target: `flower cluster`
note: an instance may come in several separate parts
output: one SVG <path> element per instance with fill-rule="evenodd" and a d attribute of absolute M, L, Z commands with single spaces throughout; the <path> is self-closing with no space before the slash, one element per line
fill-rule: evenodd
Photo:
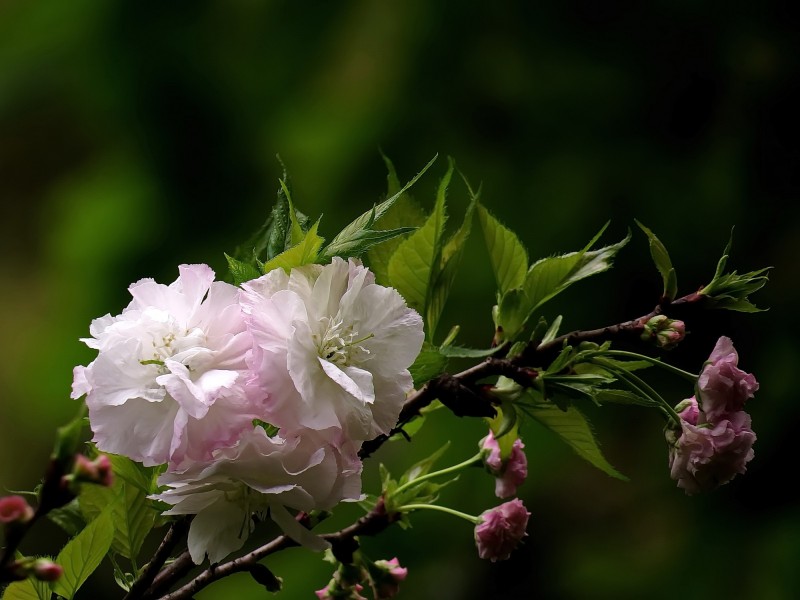
<path fill-rule="evenodd" d="M 206 265 L 181 265 L 178 280 L 167 286 L 146 278 L 129 287 L 133 299 L 118 317 L 107 315 L 93 321 L 86 344 L 99 352 L 92 364 L 75 368 L 72 398 L 85 396 L 95 443 L 101 451 L 121 454 L 149 466 L 167 464 L 159 483 L 167 489 L 155 498 L 172 506 L 166 514 L 195 514 L 188 537 L 192 559 L 199 564 L 207 555 L 212 564 L 241 547 L 254 526 L 253 518 L 268 516 L 298 542 L 320 549 L 325 543 L 302 527 L 288 510 L 329 509 L 342 500 L 361 497 L 361 464 L 356 453 L 363 441 L 392 429 L 412 381 L 408 371 L 423 341 L 422 321 L 395 290 L 377 285 L 371 272 L 356 261 L 334 258 L 331 264 L 297 267 L 288 274 L 280 268 L 243 285 L 243 289 L 215 280 L 213 271 Z"/>
<path fill-rule="evenodd" d="M 737 475 L 746 471 L 746 464 L 755 456 L 752 449 L 756 436 L 751 427 L 751 417 L 743 409 L 746 400 L 753 397 L 758 388 L 758 383 L 753 375 L 738 368 L 738 356 L 729 337 L 720 337 L 698 380 L 697 385 L 699 400 L 694 396 L 678 404 L 675 409 L 681 420 L 679 431 L 667 430 L 667 438 L 670 445 L 669 460 L 671 476 L 688 495 L 711 490 L 730 481 Z"/>
<path fill-rule="evenodd" d="M 530 514 L 520 499 L 516 498 L 489 510 L 485 511 L 479 518 L 479 522 L 475 528 L 474 535 L 480 557 L 494 562 L 508 559 L 523 537 L 527 535 L 526 530 Z"/>

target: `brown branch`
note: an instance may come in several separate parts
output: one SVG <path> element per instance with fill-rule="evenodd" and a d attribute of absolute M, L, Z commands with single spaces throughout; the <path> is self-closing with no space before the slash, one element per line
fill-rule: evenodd
<path fill-rule="evenodd" d="M 363 443 L 358 455 L 364 460 L 380 448 L 392 436 L 402 432 L 403 428 L 412 418 L 421 414 L 421 410 L 438 398 L 456 414 L 461 410 L 463 416 L 472 416 L 480 411 L 471 405 L 476 397 L 482 398 L 483 405 L 491 408 L 491 397 L 481 394 L 478 384 L 483 379 L 503 375 L 524 386 L 529 385 L 536 376 L 534 367 L 546 364 L 553 360 L 565 345 L 574 345 L 586 341 L 598 342 L 627 339 L 638 342 L 645 325 L 652 317 L 669 312 L 681 318 L 686 318 L 707 306 L 706 297 L 698 293 L 693 293 L 670 302 L 664 300 L 649 313 L 635 319 L 593 330 L 578 330 L 560 336 L 545 344 L 530 344 L 518 355 L 511 359 L 491 357 L 472 367 L 454 375 L 444 374 L 430 381 L 408 396 L 401 410 L 397 424 L 388 435 L 382 435 Z M 462 411 L 465 401 L 472 410 Z"/>
<path fill-rule="evenodd" d="M 249 571 L 263 558 L 286 548 L 299 545 L 293 539 L 283 535 L 249 553 L 225 563 L 209 566 L 189 582 L 173 592 L 160 597 L 160 600 L 180 600 L 189 598 L 215 581 L 236 573 Z M 371 511 L 349 526 L 337 532 L 320 535 L 322 538 L 330 542 L 335 556 L 345 562 L 352 562 L 352 554 L 359 547 L 355 538 L 360 535 L 377 535 L 398 519 L 400 515 L 387 513 L 382 498 Z"/>
<path fill-rule="evenodd" d="M 150 561 L 144 568 L 141 574 L 131 587 L 128 593 L 122 600 L 136 600 L 146 597 L 148 593 L 148 589 L 154 581 L 159 572 L 177 543 L 184 538 L 188 531 L 190 520 L 188 517 L 183 517 L 173 523 Z"/>

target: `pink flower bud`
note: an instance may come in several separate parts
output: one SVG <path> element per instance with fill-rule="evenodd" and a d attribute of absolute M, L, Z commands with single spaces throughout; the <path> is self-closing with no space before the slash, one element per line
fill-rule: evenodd
<path fill-rule="evenodd" d="M 731 339 L 723 336 L 719 338 L 698 380 L 701 407 L 710 423 L 714 423 L 727 418 L 732 414 L 743 409 L 746 400 L 753 397 L 755 391 L 759 390 L 759 385 L 754 376 L 738 368 L 738 354 L 734 348 Z"/>
<path fill-rule="evenodd" d="M 32 570 L 32 575 L 37 579 L 42 581 L 51 582 L 57 581 L 63 574 L 63 568 L 53 561 L 46 559 L 38 559 L 34 564 Z"/>
<path fill-rule="evenodd" d="M 315 591 L 315 593 L 319 600 L 368 600 L 359 593 L 359 592 L 363 590 L 363 586 L 359 584 L 346 589 L 336 586 L 332 583 L 322 589 Z"/>
<path fill-rule="evenodd" d="M 22 496 L 16 495 L 13 495 L 0 498 L 0 523 L 6 524 L 17 523 L 25 523 L 31 520 L 34 515 L 34 510 Z"/>
<path fill-rule="evenodd" d="M 491 430 L 488 435 L 480 441 L 484 457 L 484 462 L 488 470 L 496 477 L 495 488 L 495 495 L 500 498 L 507 498 L 516 494 L 518 488 L 525 480 L 527 476 L 527 458 L 523 451 L 524 445 L 520 439 L 516 439 L 513 444 L 511 454 L 506 460 L 502 460 L 500 448 Z"/>
<path fill-rule="evenodd" d="M 376 600 L 381 600 L 395 597 L 399 591 L 399 583 L 406 578 L 408 570 L 400 566 L 398 559 L 396 557 L 390 560 L 381 560 L 375 561 L 372 571 L 373 588 Z"/>
<path fill-rule="evenodd" d="M 109 457 L 103 454 L 99 455 L 96 459 L 90 460 L 84 455 L 76 454 L 73 470 L 73 481 L 78 482 L 93 483 L 109 487 L 113 484 L 113 470 Z"/>
<path fill-rule="evenodd" d="M 644 341 L 653 341 L 659 347 L 666 349 L 671 349 L 684 339 L 686 333 L 684 321 L 670 319 L 664 314 L 651 317 L 644 325 L 641 337 Z"/>
<path fill-rule="evenodd" d="M 482 513 L 481 520 L 475 528 L 474 536 L 480 557 L 493 561 L 509 559 L 511 553 L 526 534 L 526 528 L 530 514 L 526 509 L 522 501 L 517 498 Z"/>

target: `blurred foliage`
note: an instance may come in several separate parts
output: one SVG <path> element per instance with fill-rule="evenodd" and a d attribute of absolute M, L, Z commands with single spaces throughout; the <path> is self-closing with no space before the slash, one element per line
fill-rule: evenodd
<path fill-rule="evenodd" d="M 650 226 L 668 247 L 685 293 L 708 283 L 731 228 L 736 225 L 731 265 L 743 272 L 773 264 L 772 282 L 755 299 L 770 312 L 751 316 L 712 313 L 670 358 L 685 368 L 697 369 L 720 333 L 734 337 L 744 369 L 755 373 L 763 386 L 750 407 L 759 439 L 749 473 L 707 497 L 686 498 L 668 477 L 660 422 L 654 413 L 608 408 L 591 414 L 608 458 L 633 480 L 626 485 L 594 471 L 544 430 L 524 430 L 532 474 L 522 493 L 532 514 L 527 543 L 507 563 L 480 562 L 468 527 L 433 514 L 415 517 L 416 527 L 363 542 L 374 559 L 396 556 L 411 570 L 400 597 L 449 599 L 546 597 L 569 598 L 793 598 L 799 596 L 800 513 L 784 485 L 798 411 L 790 371 L 798 364 L 797 329 L 800 168 L 797 129 L 799 39 L 795 6 L 783 3 L 633 2 L 453 2 L 360 0 L 320 3 L 232 0 L 133 2 L 3 0 L 0 11 L 0 327 L 8 340 L 0 349 L 0 487 L 33 488 L 50 451 L 54 429 L 77 412 L 69 397 L 72 366 L 90 361 L 93 354 L 79 342 L 92 318 L 124 308 L 127 285 L 144 276 L 172 282 L 180 262 L 207 262 L 222 274 L 225 256 L 264 221 L 281 175 L 278 152 L 291 173 L 296 204 L 309 215 L 324 213 L 327 239 L 378 200 L 386 189 L 381 147 L 405 181 L 436 153 L 452 155 L 473 184 L 483 182 L 483 202 L 520 235 L 532 259 L 577 249 L 610 217 L 609 239 L 620 238 L 636 218 Z M 565 329 L 600 326 L 648 312 L 658 297 L 661 284 L 641 235 L 622 252 L 612 273 L 574 286 L 545 316 L 566 315 Z M 462 323 L 461 343 L 481 347 L 491 340 L 494 280 L 478 235 L 472 237 L 440 330 Z M 448 455 L 455 461 L 471 453 L 485 426 L 475 421 L 457 425 L 440 410 L 410 446 L 397 441 L 375 457 L 399 469 L 442 445 L 435 424 L 456 437 Z M 325 585 L 332 567 L 306 552 L 291 550 L 266 561 L 286 582 L 281 598 L 300 598 Z M 492 482 L 476 473 L 443 492 L 443 499 L 476 514 L 492 504 Z M 199 598 L 260 598 L 263 592 L 244 575 L 199 594 Z M 412 192 L 430 211 L 442 159 Z M 26 551 L 49 550 L 51 532 L 43 525 Z M 109 597 L 110 577 L 83 592 L 85 597 Z M 450 211 L 466 210 L 468 193 L 453 189 Z M 676 401 L 692 391 L 674 387 Z"/>

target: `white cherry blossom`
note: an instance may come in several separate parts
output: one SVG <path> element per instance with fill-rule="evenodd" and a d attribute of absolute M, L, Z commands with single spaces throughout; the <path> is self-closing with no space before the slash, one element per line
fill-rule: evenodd
<path fill-rule="evenodd" d="M 201 564 L 207 555 L 210 562 L 214 564 L 241 547 L 255 527 L 254 516 L 259 519 L 270 518 L 290 537 L 301 544 L 316 550 L 323 550 L 328 544 L 302 526 L 286 508 L 306 511 L 332 508 L 342 500 L 359 500 L 361 464 L 352 445 L 343 444 L 338 447 L 326 441 L 316 432 L 306 431 L 302 436 L 282 437 L 278 435 L 270 438 L 261 426 L 244 433 L 234 446 L 215 450 L 213 460 L 207 464 L 196 463 L 182 473 L 165 473 L 159 479 L 159 484 L 170 488 L 153 498 L 172 505 L 165 515 L 194 514 L 188 537 L 188 547 L 194 563 Z"/>
<path fill-rule="evenodd" d="M 171 468 L 179 468 L 185 460 L 207 460 L 215 448 L 230 445 L 260 412 L 257 405 L 264 397 L 263 393 L 247 386 L 249 375 L 246 358 L 252 347 L 252 338 L 246 328 L 239 304 L 239 289 L 223 282 L 214 282 L 214 272 L 207 265 L 181 265 L 178 280 L 167 286 L 146 278 L 130 286 L 132 300 L 119 316 L 107 315 L 93 321 L 90 330 L 92 337 L 81 340 L 99 352 L 97 358 L 87 366 L 75 367 L 72 398 L 85 396 L 95 443 L 100 450 L 124 455 L 150 466 L 169 462 Z"/>
<path fill-rule="evenodd" d="M 424 335 L 421 317 L 409 308 L 396 290 L 375 284 L 374 275 L 357 261 L 334 258 L 329 266 L 311 265 L 293 269 L 289 275 L 280 268 L 243 285 L 242 306 L 255 343 L 251 364 L 258 382 L 269 396 L 266 419 L 271 423 L 293 431 L 302 428 L 339 430 L 350 440 L 362 441 L 391 431 L 412 382 L 408 369 L 420 351 Z"/>

